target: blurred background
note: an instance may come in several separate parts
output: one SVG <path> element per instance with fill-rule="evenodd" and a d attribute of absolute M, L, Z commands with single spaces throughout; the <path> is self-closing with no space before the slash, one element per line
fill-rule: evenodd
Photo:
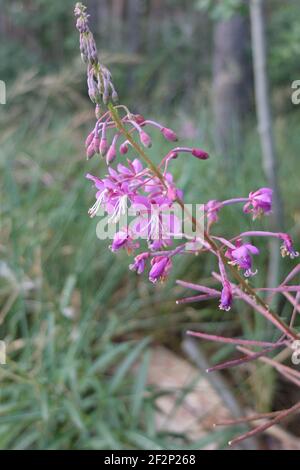
<path fill-rule="evenodd" d="M 172 449 L 225 448 L 229 439 L 244 428 L 211 428 L 223 416 L 236 416 L 246 411 L 270 411 L 293 404 L 299 392 L 264 365 L 250 365 L 211 377 L 204 374 L 202 369 L 231 357 L 234 348 L 197 342 L 193 350 L 184 341 L 186 329 L 266 340 L 274 340 L 274 332 L 246 306 L 240 304 L 230 312 L 220 312 L 214 302 L 176 306 L 175 300 L 184 293 L 175 283 L 176 278 L 194 281 L 206 279 L 214 268 L 214 261 L 207 258 L 187 259 L 176 264 L 167 283 L 154 287 L 143 276 L 137 277 L 128 270 L 129 259 L 125 253 L 111 254 L 107 242 L 96 239 L 96 220 L 90 220 L 86 212 L 94 201 L 94 191 L 85 179 L 85 172 L 102 175 L 106 166 L 97 159 L 85 162 L 84 139 L 94 124 L 94 111 L 86 92 L 85 68 L 80 59 L 78 35 L 74 25 L 74 0 L 0 0 L 0 79 L 6 83 L 7 103 L 0 106 L 1 239 L 0 246 L 0 339 L 7 343 L 7 364 L 0 367 L 0 449 Z M 102 61 L 110 68 L 122 102 L 132 111 L 157 119 L 175 130 L 186 145 L 197 145 L 209 151 L 211 158 L 206 162 L 190 161 L 188 166 L 179 159 L 174 166 L 175 175 L 189 202 L 244 196 L 264 185 L 275 184 L 279 210 L 269 219 L 256 222 L 255 227 L 284 226 L 294 238 L 299 250 L 300 216 L 299 181 L 300 107 L 291 103 L 292 82 L 300 78 L 300 5 L 298 1 L 267 0 L 263 2 L 267 49 L 267 78 L 271 87 L 265 103 L 272 110 L 273 146 L 271 171 L 262 152 L 257 117 L 249 2 L 237 0 L 86 0 Z M 245 445 L 252 448 L 298 448 L 300 432 L 298 420 L 293 419 Z M 256 284 L 263 284 L 274 274 L 281 279 L 292 266 L 286 259 L 278 268 L 275 253 L 271 257 L 263 242 Z M 220 221 L 220 230 L 232 236 L 255 225 L 248 217 L 237 217 L 235 209 L 225 209 Z M 150 155 L 155 159 L 170 147 L 154 134 L 155 141 Z M 290 307 L 282 302 L 280 312 L 283 318 L 290 316 Z"/>

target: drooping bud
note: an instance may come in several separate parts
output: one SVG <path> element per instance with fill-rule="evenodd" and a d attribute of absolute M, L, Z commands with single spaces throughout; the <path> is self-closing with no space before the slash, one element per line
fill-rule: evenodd
<path fill-rule="evenodd" d="M 85 146 L 87 149 L 92 142 L 94 138 L 94 131 L 92 131 L 87 137 L 85 142 Z"/>
<path fill-rule="evenodd" d="M 128 145 L 127 141 L 126 141 L 122 143 L 119 148 L 120 153 L 123 155 L 127 154 L 129 147 L 128 149 Z"/>
<path fill-rule="evenodd" d="M 102 135 L 99 147 L 99 153 L 102 155 L 100 156 L 105 156 L 108 150 L 108 143 L 106 137 L 106 123 L 104 123 L 102 129 Z"/>
<path fill-rule="evenodd" d="M 99 153 L 103 156 L 105 156 L 108 150 L 108 146 L 107 139 L 104 137 L 102 137 L 100 142 L 99 149 Z"/>
<path fill-rule="evenodd" d="M 99 135 L 96 134 L 96 135 L 93 140 L 93 144 L 95 152 L 95 153 L 99 153 L 99 149 L 100 143 Z"/>
<path fill-rule="evenodd" d="M 142 143 L 145 147 L 150 148 L 152 146 L 152 142 L 150 136 L 144 131 L 140 131 L 139 135 Z"/>
<path fill-rule="evenodd" d="M 192 155 L 200 159 L 205 160 L 209 158 L 209 154 L 203 150 L 199 148 L 193 148 L 192 151 Z"/>
<path fill-rule="evenodd" d="M 164 127 L 160 129 L 163 135 L 168 141 L 172 141 L 174 142 L 178 140 L 176 133 L 172 130 L 168 128 Z"/>
<path fill-rule="evenodd" d="M 137 124 L 141 126 L 142 126 L 145 121 L 145 120 L 144 116 L 140 114 L 136 114 L 135 116 L 134 114 L 134 119 Z"/>
<path fill-rule="evenodd" d="M 110 164 L 115 160 L 116 156 L 116 152 L 115 145 L 116 144 L 112 143 L 108 150 L 107 154 L 106 155 L 106 162 L 108 166 Z"/>
<path fill-rule="evenodd" d="M 86 155 L 88 160 L 92 158 L 95 154 L 95 150 L 93 142 L 88 146 L 86 153 Z"/>

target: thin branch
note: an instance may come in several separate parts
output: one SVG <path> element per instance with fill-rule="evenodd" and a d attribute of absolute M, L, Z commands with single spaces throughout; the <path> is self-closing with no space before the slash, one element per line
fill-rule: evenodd
<path fill-rule="evenodd" d="M 288 409 L 281 411 L 275 418 L 268 422 L 259 426 L 252 430 L 245 433 L 234 439 L 228 443 L 231 446 L 235 445 L 250 437 L 252 437 L 266 430 L 284 419 L 290 415 L 300 410 L 300 400 L 299 402 L 295 404 L 295 405 Z"/>

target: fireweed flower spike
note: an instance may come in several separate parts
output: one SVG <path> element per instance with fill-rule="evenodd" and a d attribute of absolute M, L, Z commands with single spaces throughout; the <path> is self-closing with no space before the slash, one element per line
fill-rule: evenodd
<path fill-rule="evenodd" d="M 248 196 L 218 201 L 214 199 L 206 203 L 204 208 L 208 223 L 203 235 L 191 237 L 183 232 L 180 221 L 176 214 L 165 214 L 165 210 L 173 208 L 175 202 L 196 226 L 198 221 L 185 209 L 183 192 L 177 186 L 169 167 L 177 157 L 186 159 L 185 164 L 189 162 L 189 155 L 205 162 L 209 155 L 204 149 L 181 146 L 170 149 L 157 166 L 151 160 L 144 149 L 151 146 L 151 136 L 148 130 L 158 132 L 169 142 L 177 141 L 176 133 L 164 125 L 138 114 L 132 114 L 126 106 L 112 104 L 117 101 L 117 95 L 109 70 L 100 63 L 95 42 L 88 23 L 88 16 L 85 5 L 77 3 L 75 8 L 76 26 L 80 35 L 80 51 L 87 70 L 88 93 L 95 106 L 96 122 L 85 141 L 86 153 L 88 160 L 97 154 L 105 157 L 107 172 L 99 177 L 87 173 L 86 178 L 92 181 L 96 191 L 96 202 L 88 211 L 91 217 L 97 215 L 100 208 L 104 211 L 110 224 L 116 224 L 127 210 L 133 210 L 137 216 L 133 224 L 117 230 L 110 247 L 111 251 L 125 250 L 134 257 L 129 269 L 141 275 L 147 269 L 150 282 L 155 284 L 166 279 L 179 256 L 199 255 L 212 256 L 217 262 L 218 270 L 211 273 L 211 281 L 219 284 L 218 289 L 184 281 L 177 281 L 181 287 L 198 291 L 198 295 L 181 299 L 177 303 L 219 301 L 219 308 L 225 312 L 234 306 L 234 298 L 241 300 L 256 313 L 263 316 L 282 336 L 282 341 L 274 344 L 274 349 L 283 345 L 292 348 L 293 341 L 299 339 L 293 327 L 297 310 L 299 286 L 286 285 L 300 272 L 294 267 L 279 287 L 251 287 L 251 278 L 256 272 L 253 268 L 253 257 L 259 255 L 259 249 L 247 240 L 257 237 L 277 238 L 282 241 L 281 254 L 293 258 L 298 255 L 288 234 L 263 231 L 250 231 L 232 235 L 230 239 L 225 239 L 221 232 L 214 234 L 223 207 L 242 204 L 243 208 L 237 210 L 241 217 L 251 214 L 254 220 L 272 211 L 272 189 L 264 187 L 251 192 Z M 290 302 L 294 310 L 293 320 L 289 326 L 268 306 L 260 295 L 262 291 L 276 292 Z M 233 367 L 258 358 L 262 359 L 271 350 L 267 348 L 270 342 L 261 342 L 262 351 L 248 351 L 247 355 L 220 365 L 215 368 Z M 248 344 L 250 348 L 254 342 L 250 340 L 241 340 L 236 344 Z M 210 335 L 210 340 L 221 340 L 226 342 L 226 338 Z M 146 249 L 136 240 L 140 237 L 145 238 Z M 283 366 L 274 360 L 276 370 L 281 373 Z M 285 378 L 294 377 L 286 368 L 284 372 Z M 228 342 L 234 343 L 234 338 L 228 338 Z M 209 335 L 202 334 L 207 340 Z"/>

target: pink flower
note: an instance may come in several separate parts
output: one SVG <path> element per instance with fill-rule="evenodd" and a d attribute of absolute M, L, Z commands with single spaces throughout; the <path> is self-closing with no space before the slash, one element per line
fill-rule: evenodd
<path fill-rule="evenodd" d="M 223 288 L 221 294 L 221 301 L 219 307 L 222 310 L 229 311 L 231 307 L 233 299 L 232 290 L 229 282 L 227 281 L 226 280 L 223 284 Z"/>
<path fill-rule="evenodd" d="M 280 233 L 280 237 L 283 241 L 283 245 L 281 247 L 281 254 L 283 257 L 288 256 L 292 259 L 299 256 L 299 252 L 295 251 L 294 246 L 293 248 L 293 243 L 292 239 L 289 235 L 284 233 Z"/>
<path fill-rule="evenodd" d="M 172 263 L 170 259 L 166 256 L 157 256 L 152 259 L 151 263 L 152 267 L 149 273 L 149 279 L 152 283 L 156 283 L 159 280 L 163 281 L 164 280 L 165 280 L 169 273 L 172 267 Z"/>
<path fill-rule="evenodd" d="M 144 271 L 146 264 L 146 260 L 149 258 L 150 254 L 149 252 L 144 252 L 142 253 L 141 253 L 134 258 L 134 263 L 129 265 L 129 269 L 138 273 L 136 274 L 140 274 Z"/>
<path fill-rule="evenodd" d="M 250 192 L 249 197 L 249 201 L 245 204 L 243 209 L 245 213 L 252 212 L 253 216 L 253 220 L 254 219 L 263 214 L 269 214 L 272 209 L 272 195 L 273 191 L 269 188 L 262 188 L 254 192 Z"/>
<path fill-rule="evenodd" d="M 253 272 L 252 269 L 252 255 L 259 255 L 259 250 L 255 246 L 249 243 L 241 244 L 241 241 L 237 241 L 236 248 L 232 249 L 230 248 L 226 251 L 225 256 L 231 260 L 231 264 L 236 265 L 241 269 L 245 270 L 244 275 L 248 277 L 255 275 L 257 271 Z"/>
<path fill-rule="evenodd" d="M 161 196 L 158 196 L 154 198 L 149 198 L 145 196 L 136 196 L 132 205 L 132 209 L 137 216 L 131 225 L 131 230 L 138 236 L 148 239 L 151 244 L 154 241 L 159 241 L 161 246 L 165 246 L 165 242 L 167 243 L 173 236 L 181 232 L 181 222 L 172 209 L 172 208 L 168 199 Z"/>
<path fill-rule="evenodd" d="M 133 240 L 133 239 L 130 235 L 127 229 L 123 229 L 115 234 L 112 244 L 110 248 L 112 252 L 115 252 L 123 248 L 126 248 L 129 254 L 132 250 L 133 250 L 139 247 L 139 244 Z"/>

